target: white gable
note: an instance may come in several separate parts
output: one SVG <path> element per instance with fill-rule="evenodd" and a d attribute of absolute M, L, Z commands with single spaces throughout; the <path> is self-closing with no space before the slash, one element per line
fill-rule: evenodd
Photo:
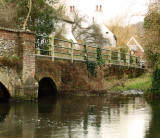
<path fill-rule="evenodd" d="M 137 47 L 139 47 L 142 51 L 143 53 L 144 51 L 144 50 L 134 37 L 130 37 L 132 38 L 128 41 L 127 46 L 130 47 L 130 50 L 134 50 L 137 51 Z M 136 44 L 131 44 L 132 41 L 136 42 L 134 43 Z"/>

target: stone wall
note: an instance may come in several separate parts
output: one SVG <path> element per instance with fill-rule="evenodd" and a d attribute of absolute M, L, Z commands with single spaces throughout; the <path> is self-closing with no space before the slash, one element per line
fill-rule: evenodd
<path fill-rule="evenodd" d="M 17 41 L 17 34 L 13 32 L 11 32 L 4 30 L 0 30 L 0 56 L 10 56 L 15 55 L 16 50 L 15 52 L 15 50 L 17 43 L 16 39 Z"/>
<path fill-rule="evenodd" d="M 36 72 L 35 77 L 38 82 L 42 79 L 46 77 L 48 77 L 52 79 L 56 85 L 59 92 L 78 92 L 95 90 L 100 91 L 104 91 L 106 90 L 105 83 L 106 80 L 118 79 L 136 77 L 140 75 L 145 72 L 145 70 L 132 67 L 125 66 L 107 65 L 102 67 L 102 69 L 98 69 L 97 67 L 97 71 L 96 71 L 98 75 L 94 76 L 95 75 L 91 76 L 87 70 L 87 66 L 85 62 L 77 62 L 71 63 L 71 61 L 69 60 L 56 60 L 55 58 L 54 63 L 51 58 L 47 57 L 36 56 Z"/>
<path fill-rule="evenodd" d="M 0 77 L 0 82 L 4 84 L 7 89 L 12 97 L 16 96 L 17 97 L 24 97 L 24 99 L 27 95 L 27 99 L 34 98 L 36 98 L 38 94 L 37 89 L 38 85 L 36 80 L 34 79 L 35 75 L 35 34 L 31 32 L 9 29 L 4 28 L 0 28 L 0 58 L 4 57 L 9 58 L 13 56 L 16 56 L 19 60 L 20 64 L 16 66 L 5 65 L 5 66 L 0 63 L 0 73 L 1 79 Z M 8 77 L 4 74 L 8 74 L 9 73 Z M 19 82 L 17 85 L 17 81 Z"/>

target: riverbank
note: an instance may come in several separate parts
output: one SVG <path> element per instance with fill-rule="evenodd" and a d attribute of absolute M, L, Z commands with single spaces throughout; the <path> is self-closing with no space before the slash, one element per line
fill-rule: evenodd
<path fill-rule="evenodd" d="M 138 77 L 134 78 L 128 78 L 118 79 L 114 78 L 109 80 L 107 80 L 103 83 L 105 83 L 105 89 L 101 90 L 81 90 L 83 91 L 72 90 L 68 91 L 68 90 L 62 92 L 61 90 L 60 95 L 62 94 L 67 95 L 87 96 L 100 96 L 111 95 L 115 96 L 124 95 L 141 95 L 147 91 L 151 86 L 151 78 L 150 74 L 146 73 Z"/>
<path fill-rule="evenodd" d="M 130 90 L 134 90 L 146 92 L 151 86 L 151 77 L 149 73 L 146 73 L 140 76 L 140 77 L 125 79 L 117 80 L 107 81 L 106 83 L 110 85 L 110 90 L 113 92 L 121 92 Z"/>

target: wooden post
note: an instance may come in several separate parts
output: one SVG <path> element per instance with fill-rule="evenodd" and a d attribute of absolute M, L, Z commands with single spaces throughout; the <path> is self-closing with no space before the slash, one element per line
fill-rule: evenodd
<path fill-rule="evenodd" d="M 109 54 L 110 56 L 109 61 L 111 65 L 112 57 L 112 50 L 110 48 L 110 53 Z"/>
<path fill-rule="evenodd" d="M 128 59 L 128 68 L 130 65 L 130 52 L 129 50 L 127 55 Z"/>
<path fill-rule="evenodd" d="M 85 43 L 84 45 L 85 57 L 86 62 L 88 59 L 88 43 Z"/>
<path fill-rule="evenodd" d="M 70 40 L 71 48 L 70 52 L 71 56 L 71 61 L 73 64 L 73 40 L 72 39 Z"/>
<path fill-rule="evenodd" d="M 54 37 L 52 33 L 49 37 L 49 46 L 50 44 L 49 50 L 51 51 L 49 55 L 52 56 L 52 61 L 54 61 Z"/>
<path fill-rule="evenodd" d="M 40 49 L 41 48 L 37 47 L 36 54 L 39 55 L 40 55 Z"/>
<path fill-rule="evenodd" d="M 142 68 L 142 57 L 140 57 L 140 68 Z"/>
<path fill-rule="evenodd" d="M 136 64 L 137 57 L 135 55 L 135 69 L 137 66 L 137 62 Z"/>
<path fill-rule="evenodd" d="M 119 49 L 118 51 L 118 57 L 119 65 L 121 65 L 121 54 Z"/>

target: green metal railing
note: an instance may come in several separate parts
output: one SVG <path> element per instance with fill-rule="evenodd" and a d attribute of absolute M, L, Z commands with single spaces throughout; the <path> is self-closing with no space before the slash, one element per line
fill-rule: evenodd
<path fill-rule="evenodd" d="M 40 35 L 36 35 L 36 40 L 35 44 L 36 50 L 36 56 L 38 56 L 51 57 L 54 62 L 54 59 L 60 59 L 71 60 L 71 62 L 76 61 L 97 61 L 98 55 L 97 49 L 99 48 L 101 51 L 101 59 L 105 62 L 103 63 L 110 64 L 124 66 L 139 68 L 142 68 L 142 59 L 141 57 L 131 56 L 129 52 L 127 53 L 123 53 L 119 51 L 113 51 L 112 49 L 108 49 L 102 48 L 92 45 L 86 43 L 82 44 L 78 43 L 75 43 L 71 40 L 63 40 L 58 38 L 54 38 L 54 36 L 53 35 L 47 36 Z"/>

